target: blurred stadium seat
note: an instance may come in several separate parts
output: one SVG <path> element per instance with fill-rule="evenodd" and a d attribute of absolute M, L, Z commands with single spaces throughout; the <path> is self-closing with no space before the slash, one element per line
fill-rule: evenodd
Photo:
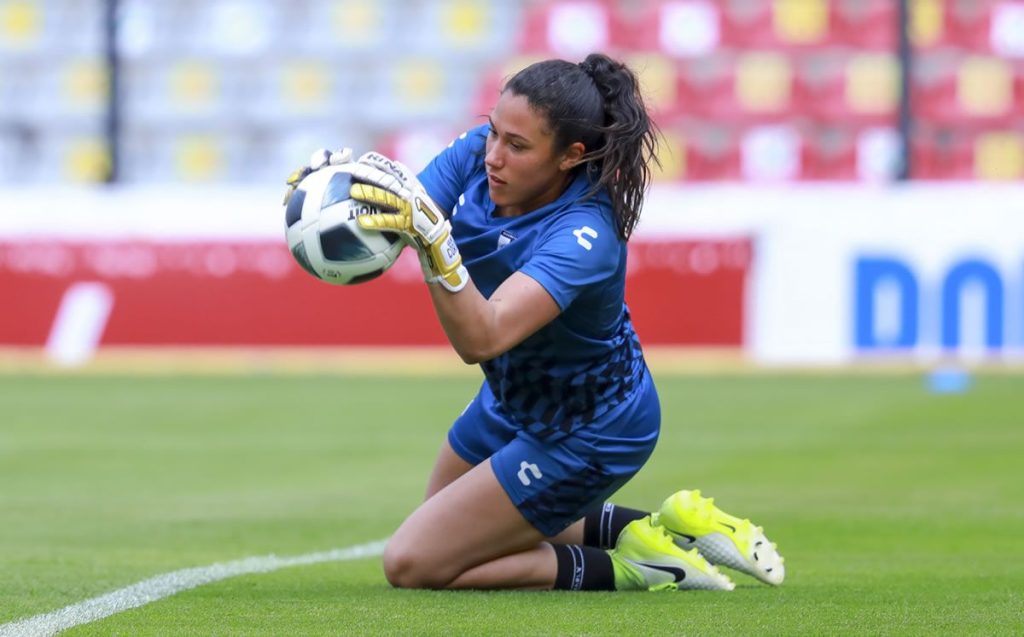
<path fill-rule="evenodd" d="M 827 43 L 831 36 L 830 19 L 834 3 L 827 0 L 773 0 L 769 2 L 762 0 L 736 0 L 718 4 L 725 7 L 722 16 L 722 45 L 742 49 L 770 49 L 813 46 Z"/>
<path fill-rule="evenodd" d="M 894 52 L 898 41 L 898 26 L 897 3 L 890 0 L 840 0 L 833 3 L 835 8 L 831 16 L 832 38 L 833 43 L 855 49 Z"/>
<path fill-rule="evenodd" d="M 974 177 L 983 180 L 1019 180 L 1024 178 L 1024 135 L 1017 131 L 990 131 L 977 135 L 974 141 Z"/>
<path fill-rule="evenodd" d="M 562 0 L 555 2 L 541 2 L 528 9 L 524 26 L 520 32 L 519 43 L 520 51 L 528 53 L 547 54 L 570 58 L 580 58 L 592 51 L 612 48 L 616 38 L 629 43 L 629 38 L 624 24 L 618 24 L 614 3 L 609 0 Z"/>
<path fill-rule="evenodd" d="M 928 122 L 944 124 L 983 125 L 1005 125 L 1020 117 L 1021 109 L 1024 105 L 1024 65 L 1015 65 L 1006 59 L 982 55 L 962 55 L 956 52 L 941 51 L 922 54 L 916 64 L 911 97 L 915 114 Z"/>
<path fill-rule="evenodd" d="M 952 128 L 936 128 L 921 126 L 911 138 L 911 164 L 914 178 L 926 180 L 970 180 L 974 175 L 972 149 L 968 133 Z"/>
<path fill-rule="evenodd" d="M 291 170 L 319 146 L 392 149 L 416 166 L 442 139 L 483 121 L 507 76 L 534 61 L 555 55 L 575 60 L 596 49 L 621 58 L 638 71 L 648 106 L 667 137 L 659 180 L 880 180 L 895 173 L 899 145 L 894 143 L 900 95 L 896 2 L 887 0 L 339 0 L 120 0 L 118 49 L 122 56 L 123 156 L 152 163 L 147 167 L 126 166 L 122 176 L 130 181 L 235 181 L 255 184 Z M 915 51 L 911 104 L 917 125 L 911 142 L 915 176 L 930 179 L 1014 179 L 1024 108 L 1024 0 L 911 0 L 911 36 Z M 0 162 L 15 156 L 58 158 L 64 179 L 103 179 L 107 164 L 89 159 L 105 146 L 84 141 L 101 132 L 110 81 L 103 62 L 103 0 L 0 0 Z M 14 167 L 0 179 L 53 180 L 46 171 Z M 260 166 L 245 165 L 247 153 L 258 153 Z"/>
<path fill-rule="evenodd" d="M 0 45 L 6 51 L 25 51 L 41 46 L 45 20 L 43 8 L 36 3 L 26 0 L 6 0 L 0 4 Z"/>

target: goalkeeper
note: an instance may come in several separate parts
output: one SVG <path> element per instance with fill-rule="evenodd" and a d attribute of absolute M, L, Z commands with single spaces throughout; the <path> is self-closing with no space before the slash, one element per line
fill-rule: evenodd
<path fill-rule="evenodd" d="M 465 362 L 480 365 L 486 380 L 451 428 L 429 479 L 426 500 L 398 527 L 383 555 L 384 574 L 393 586 L 419 588 L 644 590 L 693 588 L 731 590 L 734 584 L 715 564 L 730 566 L 771 584 L 782 583 L 782 561 L 759 527 L 723 512 L 697 491 L 676 492 L 653 514 L 606 503 L 643 465 L 654 449 L 660 426 L 660 404 L 624 299 L 627 242 L 637 223 L 655 155 L 657 132 L 645 109 L 634 72 L 606 55 L 592 54 L 579 64 L 555 59 L 537 63 L 514 75 L 502 90 L 487 123 L 460 136 L 417 177 L 401 164 L 371 152 L 355 165 L 354 197 L 384 208 L 388 213 L 358 217 L 363 228 L 400 233 L 418 251 L 436 314 L 453 347 Z M 349 161 L 350 153 L 322 153 L 312 166 L 292 176 L 293 184 L 312 168 Z"/>

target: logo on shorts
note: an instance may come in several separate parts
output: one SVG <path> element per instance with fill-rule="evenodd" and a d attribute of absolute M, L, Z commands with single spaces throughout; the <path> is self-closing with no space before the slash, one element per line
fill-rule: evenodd
<path fill-rule="evenodd" d="M 538 480 L 542 478 L 543 476 L 540 470 L 536 464 L 529 463 L 526 461 L 522 461 L 517 475 L 519 479 L 524 486 L 529 486 L 532 482 L 531 478 L 527 475 L 527 470 L 532 474 L 533 478 Z"/>

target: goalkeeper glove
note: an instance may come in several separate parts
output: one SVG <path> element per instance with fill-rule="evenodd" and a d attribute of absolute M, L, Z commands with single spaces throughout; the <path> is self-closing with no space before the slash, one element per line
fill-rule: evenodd
<path fill-rule="evenodd" d="M 364 229 L 399 232 L 417 249 L 427 283 L 438 282 L 451 292 L 459 292 L 469 280 L 468 272 L 462 263 L 460 252 L 451 234 L 451 222 L 428 195 L 420 182 L 406 166 L 373 152 L 362 155 L 358 161 L 365 169 L 355 169 L 353 176 L 358 183 L 353 184 L 351 192 L 354 198 L 395 212 L 358 216 L 358 223 Z"/>
<path fill-rule="evenodd" d="M 347 147 L 337 151 L 330 151 L 326 149 L 319 149 L 313 152 L 308 165 L 299 167 L 289 175 L 286 181 L 287 189 L 283 204 L 287 205 L 288 201 L 303 179 L 313 172 L 329 165 L 341 165 L 352 161 L 353 150 Z"/>

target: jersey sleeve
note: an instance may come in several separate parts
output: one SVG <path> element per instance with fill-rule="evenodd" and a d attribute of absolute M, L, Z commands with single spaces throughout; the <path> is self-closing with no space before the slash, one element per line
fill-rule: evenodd
<path fill-rule="evenodd" d="M 486 136 L 486 124 L 463 133 L 431 161 L 418 176 L 426 191 L 442 210 L 450 212 L 455 206 L 458 198 L 465 190 L 475 164 L 482 157 Z"/>
<path fill-rule="evenodd" d="M 598 285 L 606 281 L 616 273 L 624 256 L 622 241 L 608 220 L 595 213 L 580 212 L 568 214 L 552 225 L 541 239 L 529 260 L 519 271 L 539 282 L 548 292 L 563 311 L 589 286 Z"/>

